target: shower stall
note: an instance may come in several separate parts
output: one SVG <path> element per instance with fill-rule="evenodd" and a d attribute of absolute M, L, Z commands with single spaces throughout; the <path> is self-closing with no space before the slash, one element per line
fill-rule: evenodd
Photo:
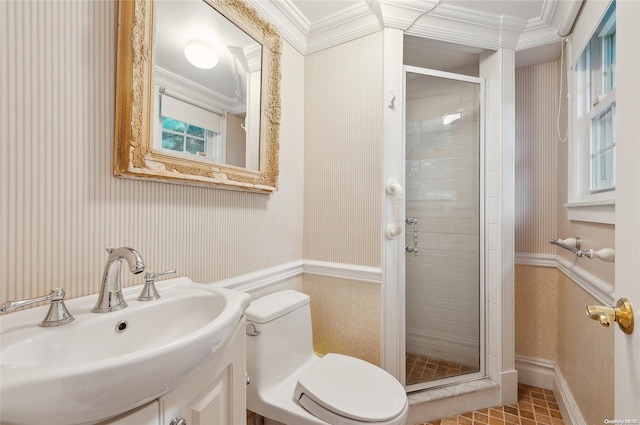
<path fill-rule="evenodd" d="M 409 66 L 405 66 L 405 91 L 404 166 L 405 208 L 404 297 L 405 301 L 404 328 L 404 342 L 406 358 L 404 375 L 407 391 L 413 391 L 484 376 L 484 247 L 483 90 L 483 81 L 479 78 Z"/>

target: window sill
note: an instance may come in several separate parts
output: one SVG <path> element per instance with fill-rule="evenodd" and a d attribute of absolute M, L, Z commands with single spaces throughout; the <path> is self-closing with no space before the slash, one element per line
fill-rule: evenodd
<path fill-rule="evenodd" d="M 578 221 L 598 223 L 609 224 L 615 224 L 615 200 L 610 200 L 578 202 L 570 202 L 563 205 L 567 208 L 568 219 L 572 221 Z"/>

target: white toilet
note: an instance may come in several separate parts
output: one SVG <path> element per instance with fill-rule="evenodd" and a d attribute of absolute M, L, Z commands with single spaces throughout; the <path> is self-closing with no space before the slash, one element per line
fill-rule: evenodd
<path fill-rule="evenodd" d="M 336 354 L 317 357 L 313 351 L 309 297 L 304 293 L 288 290 L 267 295 L 252 302 L 245 312 L 247 323 L 247 372 L 251 381 L 247 388 L 247 408 L 262 416 L 289 425 L 406 425 L 408 413 L 408 400 L 403 386 L 386 371 L 368 362 L 352 357 Z"/>

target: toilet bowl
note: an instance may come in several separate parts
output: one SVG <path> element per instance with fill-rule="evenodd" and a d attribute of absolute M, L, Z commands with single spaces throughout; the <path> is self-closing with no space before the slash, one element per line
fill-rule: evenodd
<path fill-rule="evenodd" d="M 247 388 L 247 408 L 262 416 L 289 425 L 406 425 L 408 413 L 408 403 L 406 394 L 401 384 L 386 371 L 361 359 L 333 353 L 320 357 L 313 352 L 311 319 L 309 297 L 304 293 L 288 290 L 271 294 L 253 301 L 245 312 L 247 323 L 247 372 L 251 381 Z"/>

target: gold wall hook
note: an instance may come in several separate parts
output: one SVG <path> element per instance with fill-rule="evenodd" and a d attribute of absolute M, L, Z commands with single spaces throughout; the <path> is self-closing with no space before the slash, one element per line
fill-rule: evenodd
<path fill-rule="evenodd" d="M 611 308 L 603 306 L 587 305 L 586 308 L 586 312 L 587 316 L 594 320 L 598 320 L 603 326 L 608 327 L 610 326 L 611 322 L 617 322 L 621 330 L 627 334 L 631 334 L 634 328 L 633 309 L 629 300 L 625 298 L 622 298 L 617 301 L 615 308 Z"/>

